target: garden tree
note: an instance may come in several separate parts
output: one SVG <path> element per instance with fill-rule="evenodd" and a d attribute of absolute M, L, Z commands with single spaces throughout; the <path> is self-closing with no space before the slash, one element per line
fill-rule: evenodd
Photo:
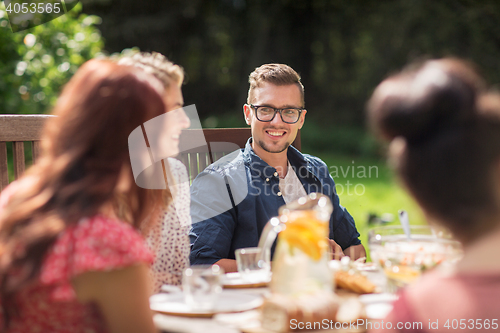
<path fill-rule="evenodd" d="M 0 6 L 0 113 L 44 113 L 50 111 L 50 107 L 54 105 L 61 88 L 69 79 L 79 66 L 87 60 L 99 55 L 103 47 L 103 43 L 100 31 L 94 26 L 102 21 L 98 16 L 81 14 L 81 5 L 77 5 L 73 10 L 62 16 L 49 22 L 21 32 L 13 33 L 10 28 L 8 19 L 3 2 Z"/>

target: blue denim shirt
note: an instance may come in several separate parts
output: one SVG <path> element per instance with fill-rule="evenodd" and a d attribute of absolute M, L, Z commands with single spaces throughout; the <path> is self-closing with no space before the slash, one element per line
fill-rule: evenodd
<path fill-rule="evenodd" d="M 190 264 L 212 264 L 223 258 L 235 259 L 235 249 L 257 246 L 262 231 L 269 219 L 278 215 L 278 209 L 285 204 L 279 188 L 279 177 L 276 169 L 270 166 L 255 154 L 251 146 L 251 137 L 244 148 L 228 155 L 209 166 L 197 176 L 191 187 L 191 213 L 193 224 L 190 234 L 191 247 Z M 330 197 L 334 208 L 330 221 L 329 237 L 337 242 L 343 249 L 360 244 L 359 235 L 353 219 L 346 209 L 339 204 L 339 198 L 335 190 L 335 184 L 325 163 L 317 157 L 301 153 L 290 145 L 287 154 L 289 162 L 303 185 L 306 193 L 320 192 Z"/>

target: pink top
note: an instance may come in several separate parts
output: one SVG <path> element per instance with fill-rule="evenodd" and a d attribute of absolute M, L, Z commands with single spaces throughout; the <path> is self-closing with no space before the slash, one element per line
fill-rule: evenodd
<path fill-rule="evenodd" d="M 93 304 L 84 304 L 77 301 L 75 292 L 71 284 L 72 278 L 85 272 L 92 271 L 109 271 L 140 263 L 150 264 L 153 260 L 153 255 L 145 245 L 142 236 L 126 223 L 101 216 L 81 219 L 76 225 L 68 228 L 60 234 L 58 238 L 46 255 L 42 265 L 39 279 L 34 283 L 19 292 L 16 296 L 18 307 L 19 315 L 10 320 L 9 332 L 106 332 L 104 320 L 98 308 Z M 0 197 L 0 204 L 5 204 L 5 200 L 6 188 Z M 0 325 L 3 325 L 2 321 L 0 316 Z"/>
<path fill-rule="evenodd" d="M 396 331 L 397 325 L 407 325 L 406 329 L 399 331 L 410 332 L 448 332 L 452 331 L 467 332 L 498 332 L 500 328 L 500 274 L 495 273 L 467 274 L 463 273 L 447 275 L 436 271 L 423 276 L 422 280 L 402 291 L 399 298 L 394 304 L 393 310 L 384 321 L 385 326 L 375 332 L 384 332 L 389 331 L 387 322 L 392 326 L 392 331 Z M 422 323 L 421 327 L 413 323 Z"/>

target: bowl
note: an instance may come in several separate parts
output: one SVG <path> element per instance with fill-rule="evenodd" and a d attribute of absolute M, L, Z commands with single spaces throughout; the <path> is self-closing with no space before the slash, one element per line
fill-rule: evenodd
<path fill-rule="evenodd" d="M 394 292 L 398 289 L 416 281 L 421 275 L 425 271 L 443 264 L 453 264 L 460 260 L 463 255 L 462 247 L 460 243 L 452 238 L 449 233 L 435 229 L 429 226 L 410 226 L 411 238 L 408 238 L 401 226 L 383 226 L 371 229 L 369 232 L 368 242 L 372 261 L 377 263 L 384 272 L 387 278 L 387 291 Z"/>

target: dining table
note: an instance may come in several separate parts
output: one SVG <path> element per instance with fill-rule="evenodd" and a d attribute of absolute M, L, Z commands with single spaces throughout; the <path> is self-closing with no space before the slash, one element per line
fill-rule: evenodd
<path fill-rule="evenodd" d="M 261 308 L 257 307 L 236 312 L 230 311 L 215 311 L 211 314 L 202 316 L 192 315 L 188 313 L 174 313 L 177 311 L 156 311 L 154 318 L 155 325 L 161 332 L 168 333 L 275 333 L 260 327 Z M 392 307 L 391 303 L 396 299 L 396 295 L 385 292 L 386 279 L 384 274 L 379 270 L 362 273 L 377 286 L 377 293 L 367 295 L 363 295 L 340 289 L 334 291 L 341 301 L 340 306 L 344 305 L 348 301 L 359 300 L 363 305 L 366 312 L 366 320 L 374 322 L 382 320 Z M 262 299 L 271 295 L 270 290 L 266 284 L 257 286 L 243 287 L 226 286 L 223 290 L 223 294 L 236 298 L 253 296 Z M 350 328 L 311 330 L 306 331 L 310 333 L 327 333 L 331 332 L 340 333 L 348 332 L 357 333 L 366 332 L 366 325 L 357 329 Z"/>
<path fill-rule="evenodd" d="M 176 315 L 160 313 L 155 314 L 154 321 L 157 328 L 166 333 L 241 333 L 246 321 L 247 326 L 252 326 L 252 321 L 258 320 L 259 313 L 257 308 L 242 312 L 217 313 L 212 316 L 203 318 L 203 317 Z M 269 292 L 269 288 L 264 287 L 252 288 L 224 289 L 224 292 L 228 292 L 236 294 L 252 294 L 264 298 Z"/>

